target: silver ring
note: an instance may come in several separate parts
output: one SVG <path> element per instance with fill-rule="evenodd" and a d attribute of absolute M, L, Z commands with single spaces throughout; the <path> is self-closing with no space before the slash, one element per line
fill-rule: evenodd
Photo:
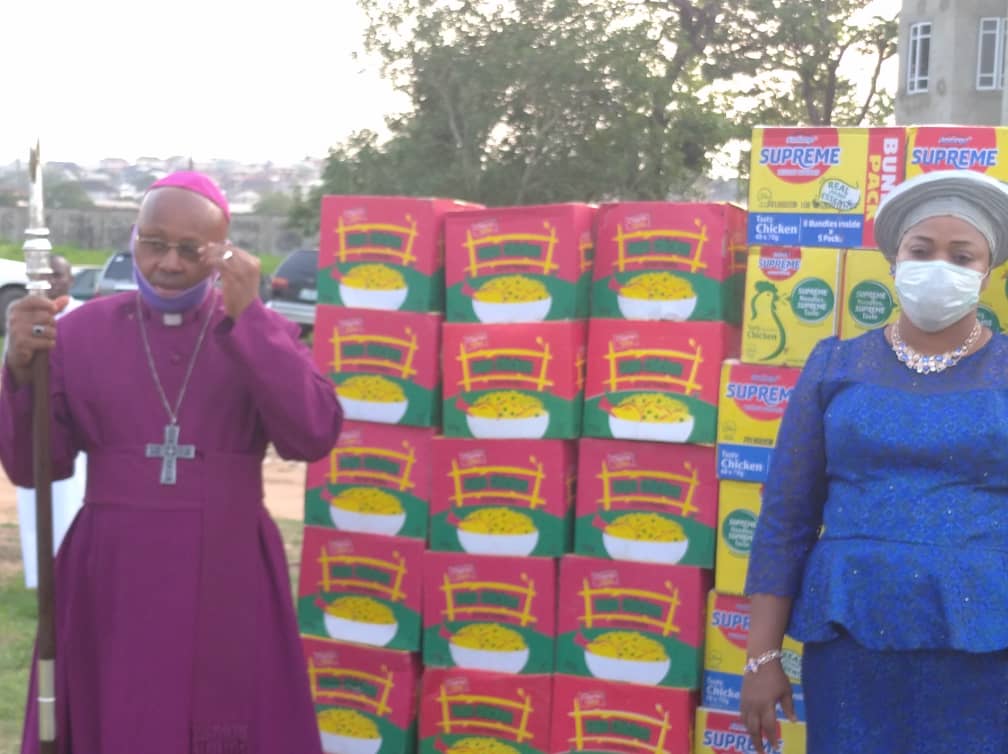
<path fill-rule="evenodd" d="M 43 337 L 45 334 L 45 326 L 41 324 L 34 324 L 32 327 L 32 335 L 38 337 Z"/>
<path fill-rule="evenodd" d="M 223 261 L 227 261 L 231 259 L 233 256 L 233 252 L 231 249 L 227 249 L 222 256 Z"/>

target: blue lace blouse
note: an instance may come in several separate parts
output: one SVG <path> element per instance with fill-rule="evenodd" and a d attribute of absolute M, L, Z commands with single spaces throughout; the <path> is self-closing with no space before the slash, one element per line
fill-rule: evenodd
<path fill-rule="evenodd" d="M 802 642 L 831 640 L 841 626 L 864 646 L 873 649 L 949 648 L 978 652 L 1008 648 L 1008 336 L 997 335 L 986 345 L 944 372 L 919 376 L 897 360 L 880 329 L 849 341 L 828 338 L 817 345 L 803 370 L 781 424 L 750 557 L 746 593 L 793 597 L 789 634 Z"/>

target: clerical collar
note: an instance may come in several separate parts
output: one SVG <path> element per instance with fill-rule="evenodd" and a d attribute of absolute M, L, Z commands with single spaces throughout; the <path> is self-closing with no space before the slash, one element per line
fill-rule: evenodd
<path fill-rule="evenodd" d="M 199 305 L 183 312 L 161 312 L 154 309 L 138 294 L 140 302 L 140 308 L 145 318 L 150 321 L 159 323 L 167 327 L 178 327 L 184 324 L 200 321 L 204 316 L 212 316 L 213 309 L 218 296 L 215 288 L 210 288 L 207 294 Z"/>

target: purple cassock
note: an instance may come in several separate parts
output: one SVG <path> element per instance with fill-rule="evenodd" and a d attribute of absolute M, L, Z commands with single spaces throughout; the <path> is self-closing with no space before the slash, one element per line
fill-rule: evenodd
<path fill-rule="evenodd" d="M 308 460 L 322 458 L 335 444 L 343 417 L 331 383 L 316 370 L 293 325 L 255 301 L 235 322 L 226 315 L 217 291 L 173 325 L 129 293 L 96 300 L 58 320 L 58 343 L 52 354 L 52 447 L 55 478 L 70 476 L 76 451 L 88 453 L 86 502 L 63 543 L 56 565 L 57 717 L 60 754 L 317 754 L 321 747 L 295 620 L 282 540 L 263 504 L 262 460 L 268 442 L 284 457 Z M 0 395 L 0 459 L 15 485 L 32 486 L 31 387 L 14 388 L 11 374 L 5 367 Z M 168 404 L 173 409 L 202 329 L 208 325 L 172 430 L 142 339 L 142 323 Z M 35 754 L 37 724 L 34 677 L 30 689 L 22 753 Z"/>

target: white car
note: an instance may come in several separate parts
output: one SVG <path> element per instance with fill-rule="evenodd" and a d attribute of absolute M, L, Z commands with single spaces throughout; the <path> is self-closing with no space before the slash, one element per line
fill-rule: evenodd
<path fill-rule="evenodd" d="M 0 259 L 0 316 L 0 335 L 6 335 L 6 313 L 8 308 L 13 302 L 26 294 L 28 281 L 25 263 L 20 261 Z"/>

